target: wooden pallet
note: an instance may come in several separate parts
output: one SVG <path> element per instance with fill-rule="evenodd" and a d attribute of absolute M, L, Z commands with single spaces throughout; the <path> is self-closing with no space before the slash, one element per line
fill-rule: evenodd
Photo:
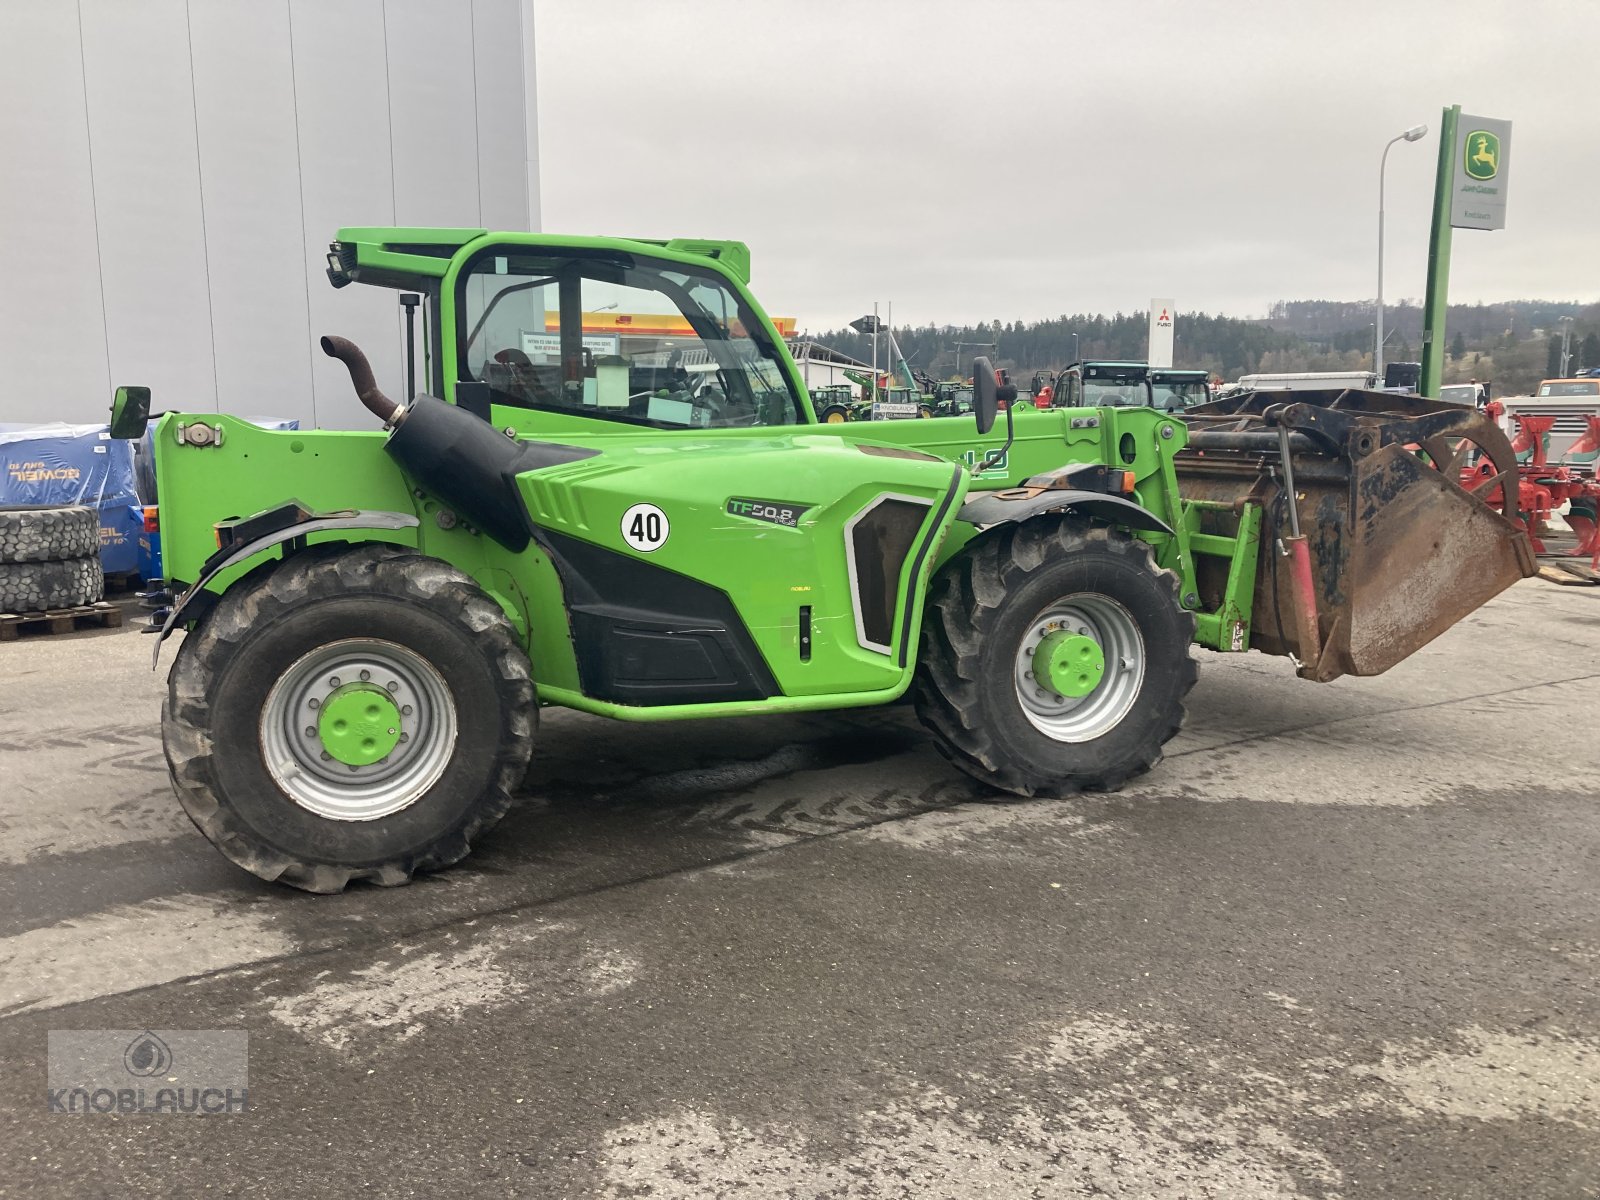
<path fill-rule="evenodd" d="M 1562 586 L 1593 586 L 1600 583 L 1600 578 L 1583 563 L 1562 564 L 1540 563 L 1538 577 L 1549 582 Z"/>
<path fill-rule="evenodd" d="M 123 625 L 123 612 L 117 605 L 102 601 L 90 604 L 30 613 L 0 613 L 0 641 L 16 640 L 23 632 L 56 634 L 72 632 L 81 625 L 116 628 Z"/>

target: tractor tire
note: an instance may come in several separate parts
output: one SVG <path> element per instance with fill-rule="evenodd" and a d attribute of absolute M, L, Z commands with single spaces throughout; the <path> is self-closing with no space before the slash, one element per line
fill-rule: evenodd
<path fill-rule="evenodd" d="M 924 622 L 924 645 L 914 692 L 917 713 L 946 757 L 973 777 L 1004 791 L 1026 796 L 1117 790 L 1127 779 L 1151 769 L 1184 721 L 1184 699 L 1197 680 L 1198 668 L 1190 653 L 1195 616 L 1181 607 L 1177 575 L 1157 568 L 1149 547 L 1123 533 L 1069 519 L 1037 518 L 981 538 L 943 569 L 930 588 Z M 1082 656 L 1083 672 L 1064 660 L 1053 676 L 1051 654 Z"/>
<path fill-rule="evenodd" d="M 929 419 L 933 418 L 935 414 L 932 406 L 925 404 L 918 405 L 918 411 L 917 415 L 919 419 Z"/>
<path fill-rule="evenodd" d="M 835 404 L 824 408 L 818 415 L 818 422 L 832 424 L 849 422 L 850 416 L 850 411 L 846 406 Z"/>
<path fill-rule="evenodd" d="M 41 506 L 0 507 L 0 563 L 60 561 L 82 558 L 100 553 L 99 514 L 95 509 L 87 506 Z"/>
<path fill-rule="evenodd" d="M 537 724 L 537 701 L 528 659 L 501 607 L 460 570 L 401 546 L 376 544 L 314 547 L 236 583 L 183 643 L 170 673 L 162 739 L 178 798 L 197 827 L 229 860 L 262 878 L 319 893 L 339 892 L 354 878 L 391 886 L 407 883 L 415 872 L 448 867 L 468 854 L 472 839 L 502 818 L 527 767 Z"/>
<path fill-rule="evenodd" d="M 91 555 L 62 561 L 28 562 L 0 564 L 0 613 L 23 613 L 67 608 L 87 604 L 102 599 L 104 594 L 104 573 L 99 555 L 97 551 Z"/>

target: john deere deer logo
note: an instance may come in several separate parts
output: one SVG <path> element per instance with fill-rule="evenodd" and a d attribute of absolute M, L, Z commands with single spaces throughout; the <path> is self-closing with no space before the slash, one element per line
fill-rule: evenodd
<path fill-rule="evenodd" d="M 1501 149 L 1499 136 L 1491 132 L 1479 130 L 1469 132 L 1466 139 L 1467 151 L 1465 171 L 1471 178 L 1481 181 L 1493 180 L 1498 171 Z"/>

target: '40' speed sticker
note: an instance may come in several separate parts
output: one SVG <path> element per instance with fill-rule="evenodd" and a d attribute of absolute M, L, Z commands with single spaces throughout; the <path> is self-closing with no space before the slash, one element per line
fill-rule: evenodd
<path fill-rule="evenodd" d="M 637 503 L 628 508 L 623 515 L 620 529 L 623 540 L 634 550 L 647 553 L 655 551 L 665 544 L 670 534 L 670 525 L 666 514 L 657 506 L 647 503 Z"/>

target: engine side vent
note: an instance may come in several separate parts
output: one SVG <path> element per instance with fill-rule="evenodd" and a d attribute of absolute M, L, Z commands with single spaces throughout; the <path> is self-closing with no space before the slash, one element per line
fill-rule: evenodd
<path fill-rule="evenodd" d="M 885 654 L 890 653 L 894 615 L 904 566 L 928 513 L 929 501 L 903 497 L 882 496 L 846 526 L 847 553 L 852 585 L 858 642 L 865 647 Z"/>

